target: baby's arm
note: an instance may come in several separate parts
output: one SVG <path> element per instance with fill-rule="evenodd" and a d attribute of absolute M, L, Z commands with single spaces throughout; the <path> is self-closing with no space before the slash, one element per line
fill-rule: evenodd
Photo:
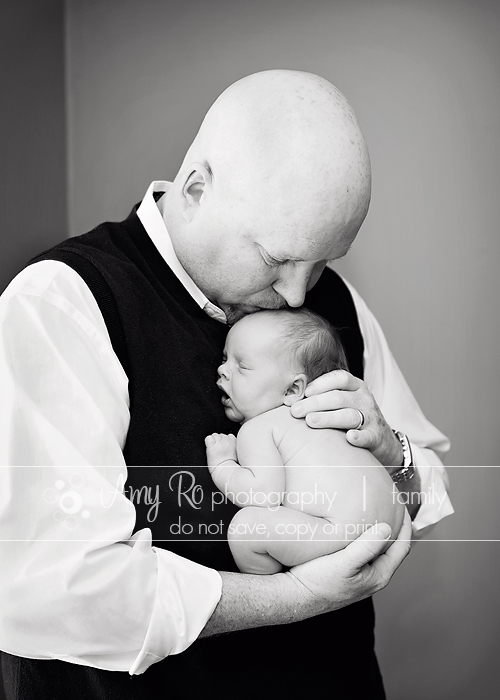
<path fill-rule="evenodd" d="M 231 435 L 213 434 L 205 439 L 208 467 L 215 484 L 232 502 L 241 507 L 251 505 L 264 507 L 280 505 L 276 501 L 276 494 L 283 495 L 285 488 L 285 472 L 282 460 L 273 440 L 272 431 L 264 425 L 252 426 L 250 421 L 239 430 L 236 452 L 236 439 Z M 250 466 L 238 465 L 237 458 Z"/>

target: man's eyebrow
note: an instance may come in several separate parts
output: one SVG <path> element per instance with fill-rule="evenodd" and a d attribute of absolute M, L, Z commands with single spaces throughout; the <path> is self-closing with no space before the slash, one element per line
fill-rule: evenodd
<path fill-rule="evenodd" d="M 274 254 L 264 248 L 268 255 L 274 259 L 280 262 L 311 262 L 307 260 L 297 257 L 291 255 L 287 255 Z M 340 259 L 346 256 L 350 250 L 353 242 L 351 242 L 346 250 L 343 254 L 336 257 L 332 258 L 325 259 L 326 262 L 332 262 Z"/>
<path fill-rule="evenodd" d="M 307 262 L 306 260 L 296 257 L 288 255 L 283 258 L 287 261 L 294 262 Z M 279 259 L 282 256 L 278 256 Z"/>
<path fill-rule="evenodd" d="M 304 260 L 300 258 L 291 255 L 285 254 L 272 253 L 268 249 L 261 245 L 259 246 L 266 252 L 269 257 L 281 262 L 289 261 L 294 262 L 304 262 Z"/>
<path fill-rule="evenodd" d="M 283 262 L 310 262 L 306 260 L 292 255 L 284 254 L 285 255 L 280 254 L 276 254 L 272 253 L 264 248 L 269 256 L 276 260 Z"/>

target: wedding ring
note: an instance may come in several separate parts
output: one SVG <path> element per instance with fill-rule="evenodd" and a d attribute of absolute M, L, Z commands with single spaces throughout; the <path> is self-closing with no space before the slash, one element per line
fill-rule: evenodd
<path fill-rule="evenodd" d="M 353 428 L 354 430 L 358 430 L 363 426 L 365 419 L 364 415 L 362 411 L 356 408 L 355 410 L 359 413 L 360 419 L 358 425 Z"/>

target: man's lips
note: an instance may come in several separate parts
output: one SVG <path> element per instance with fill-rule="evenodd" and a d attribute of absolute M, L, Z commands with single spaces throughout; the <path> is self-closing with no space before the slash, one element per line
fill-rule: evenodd
<path fill-rule="evenodd" d="M 250 314 L 261 311 L 268 310 L 276 310 L 285 308 L 289 307 L 285 300 L 281 299 L 280 300 L 272 301 L 259 305 L 241 303 L 237 304 L 221 304 L 221 308 L 224 310 L 232 308 L 237 309 L 245 314 Z"/>

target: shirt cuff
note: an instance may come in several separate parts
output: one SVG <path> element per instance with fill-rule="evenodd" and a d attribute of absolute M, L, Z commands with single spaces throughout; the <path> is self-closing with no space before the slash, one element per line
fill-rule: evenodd
<path fill-rule="evenodd" d="M 156 597 L 150 624 L 142 648 L 128 672 L 132 675 L 142 674 L 151 665 L 171 654 L 181 653 L 195 641 L 211 616 L 220 598 L 222 590 L 222 579 L 218 572 L 190 561 L 161 548 L 152 547 L 158 558 L 158 571 Z"/>
<path fill-rule="evenodd" d="M 429 465 L 424 453 L 429 451 L 412 444 L 412 454 L 419 473 L 421 483 L 419 496 L 421 505 L 412 524 L 414 534 L 431 525 L 435 524 L 445 517 L 455 513 L 447 492 L 447 477 L 445 469 L 442 465 Z"/>

